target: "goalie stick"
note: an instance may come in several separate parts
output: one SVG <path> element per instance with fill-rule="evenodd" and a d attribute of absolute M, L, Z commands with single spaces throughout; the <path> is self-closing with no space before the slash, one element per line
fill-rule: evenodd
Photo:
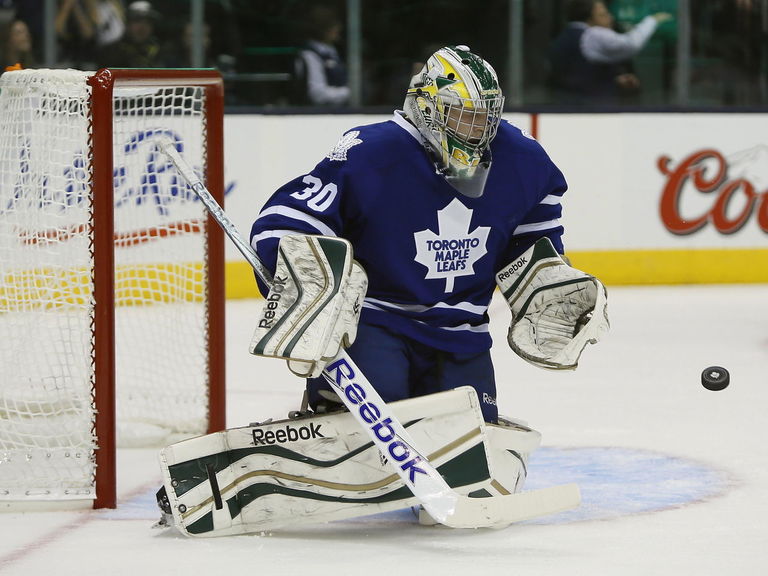
<path fill-rule="evenodd" d="M 414 445 L 408 433 L 344 349 L 341 348 L 338 355 L 324 368 L 323 375 L 358 422 L 362 426 L 401 479 L 432 517 L 440 523 L 455 528 L 501 527 L 523 520 L 571 509 L 580 504 L 579 486 L 570 484 L 511 494 L 484 498 L 472 498 L 457 494 Z M 177 149 L 177 145 L 169 136 L 161 135 L 158 140 L 158 148 L 168 157 L 190 187 L 263 282 L 271 287 L 273 283 L 272 274 L 263 264 L 253 248 L 245 241 L 224 211 Z"/>

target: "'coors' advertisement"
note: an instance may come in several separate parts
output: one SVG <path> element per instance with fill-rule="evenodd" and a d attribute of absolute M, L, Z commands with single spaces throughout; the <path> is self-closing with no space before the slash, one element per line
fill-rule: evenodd
<path fill-rule="evenodd" d="M 691 235 L 710 225 L 721 234 L 732 234 L 753 223 L 768 234 L 768 145 L 759 145 L 726 157 L 719 150 L 712 148 L 698 150 L 679 160 L 664 155 L 658 159 L 658 168 L 667 179 L 663 189 L 660 204 L 660 217 L 667 230 L 678 235 Z"/>

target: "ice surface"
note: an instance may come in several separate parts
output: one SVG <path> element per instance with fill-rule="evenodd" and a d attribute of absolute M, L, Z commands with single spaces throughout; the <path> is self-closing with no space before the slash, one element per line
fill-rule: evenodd
<path fill-rule="evenodd" d="M 765 429 L 768 393 L 768 285 L 636 288 L 608 287 L 612 331 L 604 342 L 585 351 L 579 369 L 572 373 L 551 373 L 524 364 L 505 345 L 508 310 L 496 299 L 491 308 L 500 413 L 527 421 L 543 434 L 542 449 L 531 460 L 528 488 L 575 481 L 581 485 L 584 503 L 578 510 L 498 530 L 463 531 L 418 526 L 410 510 L 268 534 L 214 539 L 188 539 L 171 530 L 151 530 L 157 516 L 153 495 L 161 480 L 155 450 L 122 450 L 119 454 L 119 508 L 113 511 L 0 513 L 0 574 L 113 575 L 235 574 L 300 575 L 458 574 L 587 575 L 763 575 L 768 564 L 768 453 Z M 234 300 L 227 305 L 228 337 L 228 425 L 238 427 L 267 417 L 282 418 L 298 406 L 302 385 L 279 362 L 249 356 L 247 349 L 258 303 Z M 700 385 L 700 372 L 709 365 L 722 365 L 731 371 L 731 386 L 722 392 L 709 392 Z"/>

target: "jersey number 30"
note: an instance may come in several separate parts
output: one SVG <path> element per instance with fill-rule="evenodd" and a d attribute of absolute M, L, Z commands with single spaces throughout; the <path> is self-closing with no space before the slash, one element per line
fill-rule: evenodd
<path fill-rule="evenodd" d="M 337 194 L 337 187 L 334 182 L 324 185 L 320 179 L 311 175 L 306 175 L 302 180 L 308 186 L 300 191 L 292 193 L 291 197 L 301 200 L 306 200 L 307 206 L 313 210 L 318 212 L 322 212 L 328 208 L 334 200 Z"/>

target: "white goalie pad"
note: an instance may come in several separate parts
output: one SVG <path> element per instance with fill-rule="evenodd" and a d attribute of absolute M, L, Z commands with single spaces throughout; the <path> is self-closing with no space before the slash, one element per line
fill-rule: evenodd
<path fill-rule="evenodd" d="M 280 242 L 274 280 L 252 338 L 250 349 L 251 354 L 286 359 L 292 372 L 301 377 L 318 377 L 329 360 L 337 355 L 341 347 L 348 347 L 355 339 L 363 300 L 367 289 L 367 276 L 361 266 L 353 260 L 352 246 L 347 240 L 331 237 L 295 234 L 282 237 Z"/>
<path fill-rule="evenodd" d="M 546 237 L 539 240 L 514 262 L 497 273 L 497 283 L 512 312 L 512 319 L 508 334 L 508 342 L 513 351 L 528 362 L 543 368 L 561 370 L 571 370 L 576 368 L 581 354 L 587 344 L 595 344 L 610 330 L 607 312 L 607 294 L 604 286 L 598 279 L 568 265 L 555 250 L 550 240 Z"/>
<path fill-rule="evenodd" d="M 420 504 L 348 412 L 273 422 L 233 429 L 173 444 L 161 451 L 161 467 L 174 524 L 184 535 L 205 537 L 252 533 L 294 525 L 343 519 L 410 507 Z M 397 418 L 401 420 L 430 462 L 457 492 L 478 497 L 490 497 L 514 493 L 522 489 L 525 480 L 528 455 L 539 447 L 541 438 L 539 433 L 523 425 L 503 421 L 498 426 L 484 423 L 475 391 L 465 387 L 453 391 L 392 403 L 391 407 Z M 385 422 L 377 433 L 389 434 Z M 413 466 L 412 473 L 418 474 L 417 466 Z M 400 466 L 413 465 L 403 461 Z"/>

